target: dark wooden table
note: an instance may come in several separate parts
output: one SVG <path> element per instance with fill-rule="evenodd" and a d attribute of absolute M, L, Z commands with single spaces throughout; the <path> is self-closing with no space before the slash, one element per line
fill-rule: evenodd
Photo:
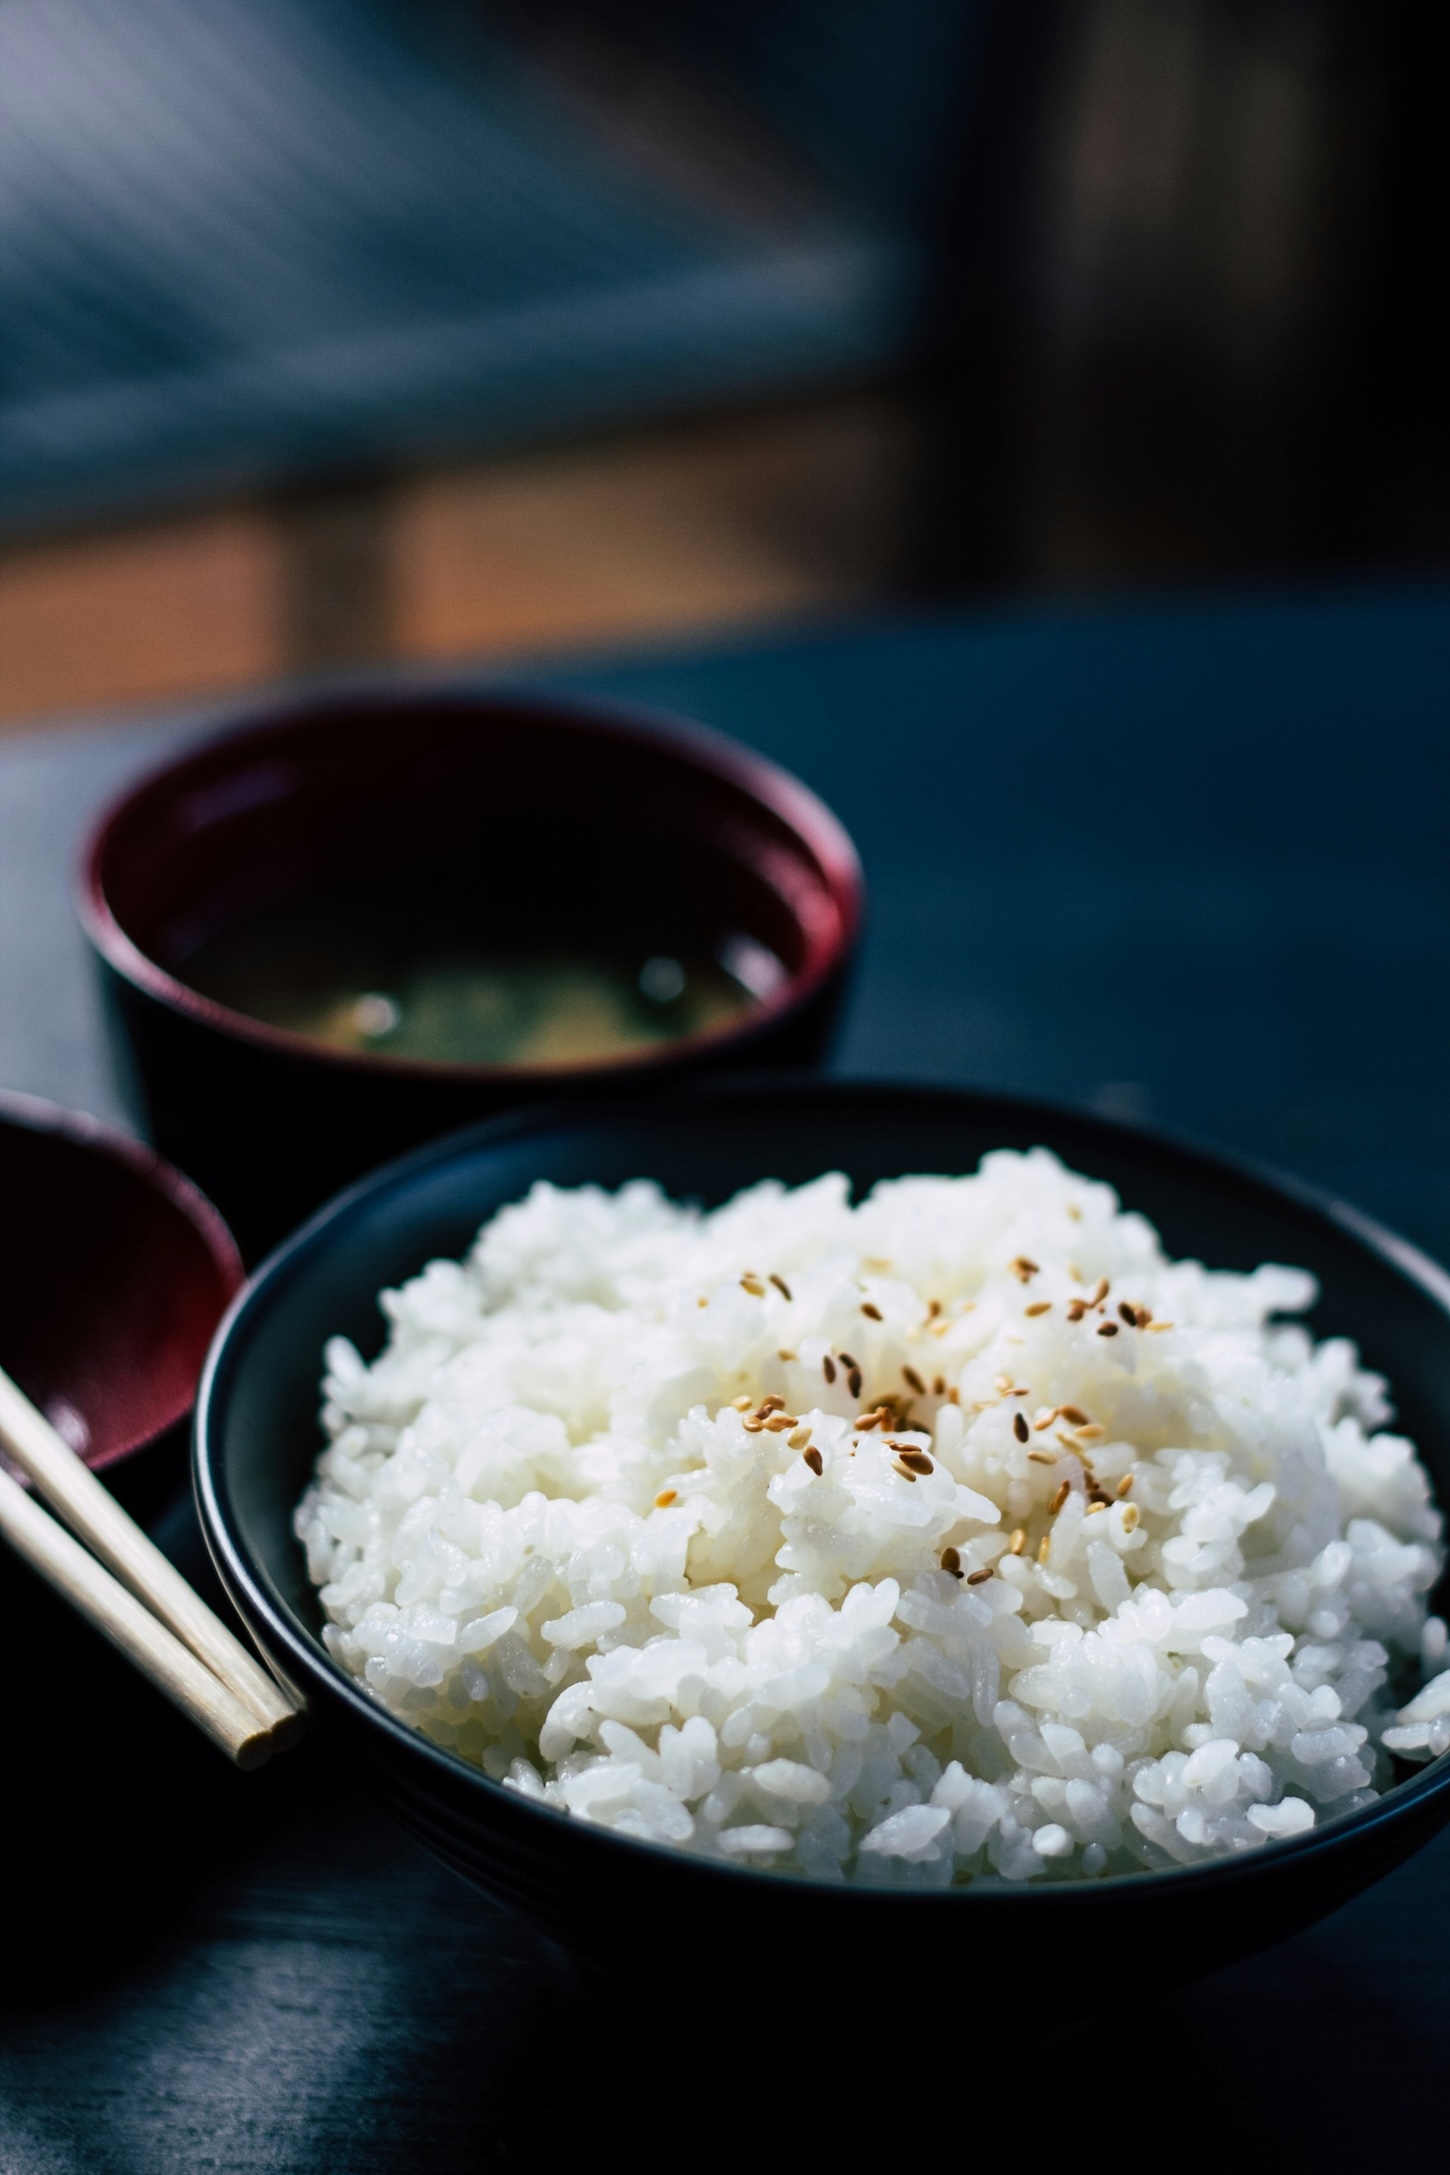
<path fill-rule="evenodd" d="M 771 2156 L 795 2129 L 853 2165 L 900 2093 L 917 2111 L 893 2156 L 940 2143 L 970 2159 L 999 2141 L 1036 2157 L 1090 2135 L 1124 2156 L 1162 2150 L 1175 2165 L 1379 2166 L 1440 2147 L 1450 2046 L 1450 1838 L 1301 1940 L 1163 1999 L 1143 1958 L 1143 2000 L 1085 2043 L 1048 2054 L 1030 2025 L 997 2112 L 983 2111 L 967 2024 L 984 1958 L 963 1958 L 961 2013 L 904 1985 L 843 1987 L 840 2019 L 797 2015 L 786 1954 L 761 1958 L 761 2003 L 751 2015 L 711 2016 L 687 1925 L 641 1929 L 660 1951 L 658 2009 L 611 2016 L 569 1963 L 437 1867 L 306 1749 L 253 1778 L 236 1777 L 6 1561 L 2 1641 L 11 1683 L 0 1808 L 6 1890 L 0 1921 L 0 2171 L 7 2175 L 458 2169 L 587 2155 L 607 2166 L 708 2151 Z M 865 968 L 838 1062 L 849 1071 L 987 1084 L 1068 1099 L 1218 1139 L 1332 1186 L 1450 1255 L 1450 595 L 1427 590 L 882 627 L 731 650 L 617 661 L 547 676 L 703 716 L 792 765 L 831 800 L 860 841 L 874 896 Z M 15 739 L 0 751 L 0 1082 L 114 1114 L 66 886 L 75 837 L 108 789 L 204 718 Z M 184 1500 L 162 1522 L 167 1545 L 195 1567 L 199 1543 Z"/>

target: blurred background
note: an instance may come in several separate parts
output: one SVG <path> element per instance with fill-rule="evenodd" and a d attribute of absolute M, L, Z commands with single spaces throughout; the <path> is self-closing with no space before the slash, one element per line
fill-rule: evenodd
<path fill-rule="evenodd" d="M 1450 468 L 1434 296 L 1446 182 L 1437 149 L 1450 17 L 1421 0 L 695 0 L 0 0 L 0 724 L 177 700 L 303 672 L 388 662 L 508 659 L 923 603 L 1441 568 L 1450 547 Z"/>

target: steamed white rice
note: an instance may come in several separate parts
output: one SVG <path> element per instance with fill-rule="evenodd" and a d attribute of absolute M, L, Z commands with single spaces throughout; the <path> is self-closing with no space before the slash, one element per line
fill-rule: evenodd
<path fill-rule="evenodd" d="M 465 1263 L 438 1262 L 381 1301 L 391 1332 L 371 1367 L 341 1338 L 326 1350 L 325 1450 L 295 1522 L 326 1612 L 328 1650 L 392 1712 L 515 1789 L 624 1834 L 754 1866 L 917 1885 L 1079 1876 L 1195 1862 L 1296 1834 L 1370 1799 L 1391 1780 L 1388 1752 L 1424 1759 L 1450 1748 L 1446 1626 L 1425 1607 L 1441 1566 L 1440 1521 L 1413 1445 L 1389 1431 L 1386 1388 L 1343 1339 L 1316 1344 L 1288 1315 L 1313 1303 L 1312 1277 L 1270 1265 L 1243 1276 L 1167 1259 L 1150 1224 L 1040 1150 L 989 1154 L 975 1176 L 883 1182 L 856 1208 L 839 1174 L 795 1190 L 761 1183 L 711 1214 L 680 1205 L 643 1180 L 612 1194 L 540 1186 L 487 1223 Z"/>

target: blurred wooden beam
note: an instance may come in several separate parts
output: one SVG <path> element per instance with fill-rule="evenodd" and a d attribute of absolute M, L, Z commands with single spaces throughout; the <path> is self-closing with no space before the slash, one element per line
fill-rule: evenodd
<path fill-rule="evenodd" d="M 257 510 L 211 512 L 108 536 L 13 546 L 0 559 L 0 723 L 144 701 L 167 702 L 247 684 L 277 671 L 280 603 L 279 564 L 271 521 Z"/>
<path fill-rule="evenodd" d="M 483 660 L 761 623 L 883 598 L 895 589 L 901 558 L 902 482 L 908 426 L 895 397 L 865 393 L 662 426 L 614 439 L 385 479 L 354 479 L 286 494 L 264 504 L 174 517 L 101 535 L 17 545 L 0 556 L 0 725 L 220 693 L 291 674 L 367 662 Z"/>

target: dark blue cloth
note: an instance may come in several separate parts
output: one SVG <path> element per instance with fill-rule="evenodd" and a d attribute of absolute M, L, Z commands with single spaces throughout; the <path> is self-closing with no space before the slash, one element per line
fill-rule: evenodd
<path fill-rule="evenodd" d="M 1450 592 L 1430 589 L 1191 605 L 1010 614 L 865 632 L 579 674 L 582 683 L 699 715 L 794 767 L 835 807 L 859 842 L 873 894 L 866 969 L 841 1058 L 850 1069 L 1044 1094 L 1202 1135 L 1328 1183 L 1450 1256 L 1450 731 Z"/>

